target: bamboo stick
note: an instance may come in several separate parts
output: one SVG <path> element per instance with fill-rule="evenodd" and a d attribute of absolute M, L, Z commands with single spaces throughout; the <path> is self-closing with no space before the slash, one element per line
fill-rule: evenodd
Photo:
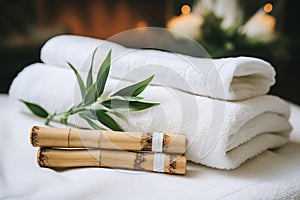
<path fill-rule="evenodd" d="M 129 169 L 150 171 L 154 171 L 154 153 L 121 151 L 107 150 L 94 149 L 90 150 L 84 149 L 53 149 L 44 147 L 39 149 L 37 157 L 37 162 L 41 167 L 56 168 L 86 167 L 104 167 L 125 169 Z M 159 153 L 164 155 L 164 163 L 161 168 L 162 172 L 174 174 L 186 174 L 186 155 L 167 154 Z"/>
<path fill-rule="evenodd" d="M 121 150 L 144 151 L 152 151 L 153 133 L 131 132 L 125 132 L 94 130 L 86 130 L 70 128 L 52 128 L 46 127 L 34 126 L 31 131 L 31 144 L 36 147 L 36 146 L 43 147 L 52 147 L 75 148 L 90 148 L 113 149 Z M 186 139 L 184 135 L 174 134 L 165 133 L 163 137 L 162 144 L 162 152 L 171 153 L 177 153 L 181 154 L 185 153 L 186 149 Z"/>

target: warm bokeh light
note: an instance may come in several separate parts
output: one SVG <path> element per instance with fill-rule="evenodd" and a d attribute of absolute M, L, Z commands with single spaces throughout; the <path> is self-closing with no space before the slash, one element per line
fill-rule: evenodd
<path fill-rule="evenodd" d="M 181 8 L 182 15 L 183 14 L 190 14 L 191 10 L 190 6 L 188 5 L 183 5 Z"/>
<path fill-rule="evenodd" d="M 138 21 L 136 25 L 137 28 L 144 28 L 148 26 L 147 22 L 146 22 L 142 20 L 140 21 Z"/>
<path fill-rule="evenodd" d="M 270 13 L 273 9 L 273 5 L 271 3 L 267 3 L 266 5 L 265 3 L 264 10 L 266 13 Z"/>
<path fill-rule="evenodd" d="M 196 39 L 200 39 L 201 37 L 201 32 L 200 28 L 203 23 L 204 20 L 203 17 L 194 13 L 193 13 L 186 15 L 182 15 L 171 18 L 167 23 L 167 28 L 170 29 L 174 30 L 192 38 Z M 179 35 L 175 36 L 178 37 Z"/>
<path fill-rule="evenodd" d="M 250 18 L 248 22 L 244 25 L 243 30 L 243 31 L 248 37 L 252 37 L 258 39 L 267 41 L 268 39 L 272 39 L 273 34 L 275 33 L 276 23 L 276 18 L 273 16 L 264 12 L 263 10 L 259 10 L 255 15 Z"/>

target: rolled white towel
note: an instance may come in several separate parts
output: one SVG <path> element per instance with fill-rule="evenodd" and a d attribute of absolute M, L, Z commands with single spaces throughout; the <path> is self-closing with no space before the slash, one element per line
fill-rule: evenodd
<path fill-rule="evenodd" d="M 219 59 L 198 58 L 185 55 L 154 50 L 129 49 L 112 42 L 80 36 L 66 35 L 61 35 L 53 38 L 46 42 L 41 51 L 41 60 L 47 64 L 61 66 L 67 66 L 67 62 L 69 62 L 82 71 L 88 71 L 90 63 L 90 57 L 96 47 L 99 47 L 95 61 L 95 72 L 102 62 L 111 48 L 112 50 L 112 66 L 110 76 L 114 78 L 120 78 L 129 73 L 132 75 L 125 77 L 130 81 L 136 81 L 154 74 L 156 75 L 153 82 L 157 84 L 161 84 L 197 95 L 206 96 L 218 99 L 230 100 L 234 101 L 247 99 L 268 93 L 270 88 L 275 82 L 275 70 L 269 63 L 260 59 L 248 57 L 227 58 Z M 177 80 L 174 76 L 182 78 L 182 82 Z"/>
<path fill-rule="evenodd" d="M 148 86 L 142 94 L 147 101 L 151 101 L 160 102 L 160 105 L 147 110 L 128 113 L 124 112 L 129 121 L 129 124 L 119 121 L 122 127 L 127 131 L 168 132 L 186 134 L 188 142 L 188 148 L 187 153 L 188 159 L 194 162 L 217 168 L 226 169 L 232 169 L 237 167 L 248 159 L 253 157 L 270 148 L 275 148 L 285 144 L 287 142 L 291 126 L 288 120 L 290 113 L 289 105 L 284 101 L 277 97 L 267 95 L 258 97 L 243 101 L 233 102 L 222 101 L 194 95 L 170 88 L 158 86 Z M 11 97 L 36 103 L 40 105 L 50 112 L 58 112 L 67 110 L 72 105 L 80 100 L 78 85 L 76 85 L 76 79 L 73 73 L 70 69 L 63 68 L 37 63 L 25 68 L 14 80 L 11 86 L 9 93 Z M 117 90 L 122 87 L 126 86 L 129 82 L 109 78 L 105 90 L 109 93 Z M 81 127 L 88 127 L 86 123 L 77 117 L 73 117 L 68 121 Z M 24 111 L 29 112 L 25 106 L 21 104 Z"/>

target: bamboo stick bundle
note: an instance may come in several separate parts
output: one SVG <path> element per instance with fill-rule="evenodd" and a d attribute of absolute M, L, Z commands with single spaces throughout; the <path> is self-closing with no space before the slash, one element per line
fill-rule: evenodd
<path fill-rule="evenodd" d="M 100 130 L 86 130 L 71 128 L 52 128 L 46 127 L 34 126 L 31 130 L 31 144 L 36 147 L 52 147 L 75 148 L 88 148 L 111 149 L 123 150 L 142 151 L 148 151 L 170 153 L 176 153 L 181 154 L 185 153 L 186 149 L 186 139 L 184 135 L 164 133 L 153 133 L 131 132 L 123 132 Z"/>
<path fill-rule="evenodd" d="M 41 167 L 56 168 L 84 167 L 104 167 L 126 169 L 142 170 L 149 171 L 162 172 L 174 174 L 186 174 L 186 156 L 184 155 L 173 154 L 155 153 L 140 152 L 120 151 L 112 150 L 90 149 L 62 149 L 40 148 L 38 152 L 37 159 L 38 163 Z"/>

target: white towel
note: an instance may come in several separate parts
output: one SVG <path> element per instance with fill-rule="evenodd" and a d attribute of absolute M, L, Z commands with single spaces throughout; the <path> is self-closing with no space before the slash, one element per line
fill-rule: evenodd
<path fill-rule="evenodd" d="M 39 167 L 36 161 L 37 148 L 31 147 L 29 139 L 29 131 L 33 125 L 43 125 L 43 119 L 22 113 L 19 111 L 17 102 L 8 99 L 7 95 L 1 94 L 0 101 L 0 199 L 27 200 L 51 199 L 60 200 L 80 200 L 84 199 L 93 200 L 103 199 L 108 200 L 120 199 L 125 200 L 142 200 L 164 199 L 181 200 L 185 199 L 224 200 L 252 200 L 256 199 L 281 200 L 300 200 L 300 144 L 296 141 L 291 141 L 285 146 L 279 149 L 265 152 L 235 170 L 217 170 L 188 162 L 187 167 L 187 172 L 185 176 L 176 176 L 150 172 L 99 168 L 87 168 L 59 171 Z M 292 111 L 292 118 L 299 121 L 291 121 L 296 127 L 292 134 L 299 139 L 300 131 L 295 125 L 299 124 L 300 106 L 293 106 Z"/>
<path fill-rule="evenodd" d="M 110 76 L 116 78 L 120 78 L 129 73 L 132 75 L 125 77 L 130 81 L 136 81 L 155 74 L 154 83 L 164 85 L 175 88 L 198 95 L 207 96 L 218 99 L 233 100 L 242 100 L 266 94 L 275 82 L 275 72 L 272 66 L 268 63 L 260 59 L 248 57 L 227 58 L 219 59 L 198 58 L 185 55 L 178 54 L 154 50 L 147 50 L 129 49 L 112 42 L 85 37 L 68 35 L 61 35 L 53 38 L 46 42 L 41 51 L 41 60 L 47 64 L 61 66 L 67 66 L 67 62 L 69 62 L 82 71 L 88 71 L 90 63 L 89 58 L 96 47 L 99 47 L 96 58 L 95 71 L 102 62 L 111 48 L 112 50 L 112 66 Z"/>
<path fill-rule="evenodd" d="M 287 142 L 291 127 L 288 120 L 290 114 L 289 105 L 279 98 L 272 96 L 262 96 L 239 102 L 227 102 L 194 95 L 174 89 L 157 86 L 149 86 L 142 94 L 146 100 L 151 101 L 160 102 L 161 104 L 148 110 L 128 113 L 123 113 L 128 116 L 129 124 L 119 121 L 119 122 L 126 131 L 142 131 L 155 132 L 159 131 L 186 134 L 188 142 L 188 148 L 187 153 L 188 159 L 194 162 L 217 168 L 226 169 L 231 169 L 235 168 L 248 159 L 253 157 L 267 149 L 279 147 Z M 51 112 L 57 111 L 58 112 L 66 110 L 72 105 L 80 100 L 79 96 L 78 88 L 74 74 L 70 69 L 63 68 L 37 63 L 24 69 L 14 80 L 9 93 L 13 98 L 25 100 L 39 104 Z M 109 79 L 106 91 L 114 91 L 128 84 L 128 82 Z M 76 117 L 69 120 L 71 123 L 85 127 L 88 125 Z M 28 111 L 23 104 L 23 110 Z"/>

